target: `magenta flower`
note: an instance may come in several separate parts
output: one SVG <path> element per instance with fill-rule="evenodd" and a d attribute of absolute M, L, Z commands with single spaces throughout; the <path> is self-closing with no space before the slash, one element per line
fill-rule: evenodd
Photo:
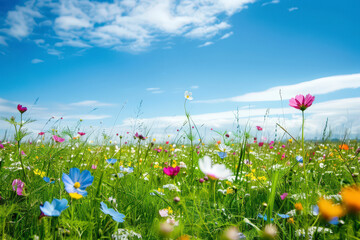
<path fill-rule="evenodd" d="M 77 133 L 81 136 L 84 136 L 86 134 L 83 132 L 79 132 Z"/>
<path fill-rule="evenodd" d="M 57 136 L 55 135 L 52 136 L 52 137 L 55 142 L 57 142 L 61 143 L 65 141 L 65 139 Z"/>
<path fill-rule="evenodd" d="M 269 144 L 269 146 L 273 145 L 274 143 L 274 141 L 271 141 Z"/>
<path fill-rule="evenodd" d="M 165 174 L 169 176 L 174 177 L 179 173 L 180 169 L 180 167 L 178 166 L 174 167 L 176 168 L 170 167 L 164 168 L 163 170 Z"/>
<path fill-rule="evenodd" d="M 25 155 L 26 156 L 25 152 L 22 150 L 21 153 L 21 155 Z"/>
<path fill-rule="evenodd" d="M 258 126 L 256 126 L 256 127 L 258 131 L 262 131 L 263 130 L 262 127 Z"/>
<path fill-rule="evenodd" d="M 92 169 L 97 169 L 97 165 L 93 164 L 92 167 Z"/>
<path fill-rule="evenodd" d="M 264 143 L 265 142 L 259 142 L 258 145 L 260 147 L 262 147 Z"/>
<path fill-rule="evenodd" d="M 3 149 L 4 148 L 3 144 L 0 143 L 0 149 Z"/>
<path fill-rule="evenodd" d="M 289 106 L 293 107 L 302 111 L 306 110 L 309 106 L 310 107 L 315 99 L 315 96 L 313 96 L 309 94 L 307 94 L 305 98 L 302 94 L 298 95 L 294 98 L 291 98 L 289 101 Z"/>
<path fill-rule="evenodd" d="M 27 108 L 22 106 L 23 105 L 18 104 L 17 109 L 21 114 L 22 114 L 27 111 Z"/>
<path fill-rule="evenodd" d="M 44 132 L 40 132 L 40 133 L 37 134 L 39 135 L 44 135 L 45 133 Z"/>
<path fill-rule="evenodd" d="M 288 193 L 284 193 L 280 196 L 283 201 L 288 195 Z"/>
<path fill-rule="evenodd" d="M 23 194 L 24 183 L 19 179 L 15 179 L 14 181 L 13 179 L 12 186 L 14 191 L 16 191 L 17 195 L 22 196 Z"/>

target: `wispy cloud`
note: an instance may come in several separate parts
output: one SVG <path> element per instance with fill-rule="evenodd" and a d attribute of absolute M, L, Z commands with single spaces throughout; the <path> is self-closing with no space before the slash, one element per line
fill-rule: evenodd
<path fill-rule="evenodd" d="M 198 89 L 200 87 L 196 85 L 189 87 L 192 89 Z"/>
<path fill-rule="evenodd" d="M 201 47 L 199 48 L 209 46 L 215 43 L 213 42 L 210 41 L 206 42 L 198 46 L 199 47 Z"/>
<path fill-rule="evenodd" d="M 153 88 L 147 88 L 146 91 L 148 91 L 152 93 L 153 94 L 159 94 L 165 92 L 159 88 L 155 87 Z"/>
<path fill-rule="evenodd" d="M 7 46 L 7 44 L 5 40 L 5 37 L 1 36 L 0 37 L 0 45 L 4 45 Z"/>
<path fill-rule="evenodd" d="M 113 117 L 110 115 L 66 115 L 62 118 L 65 120 L 74 119 L 91 120 L 100 120 L 109 118 Z"/>
<path fill-rule="evenodd" d="M 31 63 L 34 64 L 45 62 L 43 60 L 35 58 L 36 59 L 32 59 Z"/>
<path fill-rule="evenodd" d="M 114 104 L 110 103 L 105 103 L 93 100 L 88 100 L 84 101 L 78 102 L 68 104 L 69 106 L 82 107 L 97 107 L 110 106 L 114 106 Z"/>
<path fill-rule="evenodd" d="M 280 3 L 280 0 L 271 0 L 273 1 L 263 3 L 261 6 L 265 6 L 271 4 L 276 4 Z"/>
<path fill-rule="evenodd" d="M 279 92 L 281 91 L 281 95 L 283 99 L 289 99 L 300 93 L 304 94 L 309 93 L 313 95 L 318 95 L 325 94 L 333 92 L 344 89 L 355 89 L 360 87 L 360 72 L 359 74 L 341 75 L 334 76 L 321 78 L 296 84 L 290 85 L 286 85 L 273 87 L 263 91 L 248 93 L 242 95 L 229 98 L 206 100 L 193 101 L 200 103 L 208 103 L 231 102 L 248 102 L 271 101 L 275 101 L 280 100 Z"/>
<path fill-rule="evenodd" d="M 232 15 L 248 7 L 254 0 L 210 0 L 206 1 L 200 0 L 182 0 L 176 1 L 160 0 L 148 1 L 150 0 L 102 1 L 81 0 L 59 1 L 27 0 L 25 4 L 16 6 L 14 10 L 8 12 L 5 22 L 8 27 L 2 30 L 8 35 L 19 39 L 27 37 L 33 32 L 37 33 L 38 28 L 49 28 L 51 41 L 42 44 L 53 50 L 49 54 L 59 55 L 54 47 L 60 47 L 69 46 L 81 48 L 86 48 L 93 46 L 112 48 L 116 50 L 139 51 L 146 49 L 152 42 L 179 36 L 187 38 L 206 39 L 214 36 L 231 27 L 228 21 Z M 50 11 L 54 19 L 45 18 Z"/>
<path fill-rule="evenodd" d="M 233 35 L 233 32 L 230 32 L 225 34 L 220 38 L 221 40 L 226 39 Z"/>
<path fill-rule="evenodd" d="M 298 7 L 292 7 L 287 10 L 290 12 L 295 11 L 299 9 Z"/>

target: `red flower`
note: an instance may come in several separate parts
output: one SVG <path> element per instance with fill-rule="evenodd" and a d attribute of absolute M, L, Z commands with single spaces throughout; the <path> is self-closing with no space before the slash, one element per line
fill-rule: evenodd
<path fill-rule="evenodd" d="M 310 107 L 315 99 L 315 96 L 313 96 L 309 94 L 307 94 L 305 98 L 302 94 L 298 95 L 294 98 L 291 98 L 289 101 L 289 106 L 293 107 L 302 111 L 306 110 L 309 106 Z"/>
<path fill-rule="evenodd" d="M 165 174 L 172 177 L 176 176 L 179 172 L 180 171 L 180 167 L 178 166 L 174 167 L 176 168 L 170 167 L 164 168 L 163 170 Z"/>
<path fill-rule="evenodd" d="M 17 109 L 21 114 L 22 114 L 27 111 L 27 108 L 22 106 L 23 105 L 18 104 Z"/>
<path fill-rule="evenodd" d="M 46 133 L 43 132 L 41 132 L 37 134 L 41 135 L 44 135 Z"/>
<path fill-rule="evenodd" d="M 83 132 L 79 132 L 77 133 L 81 136 L 84 136 L 86 134 Z"/>
<path fill-rule="evenodd" d="M 258 126 L 256 126 L 256 127 L 258 131 L 262 131 L 263 130 L 262 127 Z"/>

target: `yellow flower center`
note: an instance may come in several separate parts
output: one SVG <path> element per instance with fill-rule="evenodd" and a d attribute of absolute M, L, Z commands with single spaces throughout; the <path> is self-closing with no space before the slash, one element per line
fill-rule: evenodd
<path fill-rule="evenodd" d="M 79 188 L 81 186 L 79 182 L 76 182 L 74 185 L 75 188 Z"/>

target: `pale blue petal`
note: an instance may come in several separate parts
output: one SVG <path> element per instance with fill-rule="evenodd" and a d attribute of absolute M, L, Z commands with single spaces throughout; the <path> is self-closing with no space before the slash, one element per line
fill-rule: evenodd
<path fill-rule="evenodd" d="M 76 183 L 74 182 L 79 182 L 80 174 L 80 170 L 77 168 L 72 168 L 70 169 L 70 173 L 69 175 L 73 182 Z"/>

